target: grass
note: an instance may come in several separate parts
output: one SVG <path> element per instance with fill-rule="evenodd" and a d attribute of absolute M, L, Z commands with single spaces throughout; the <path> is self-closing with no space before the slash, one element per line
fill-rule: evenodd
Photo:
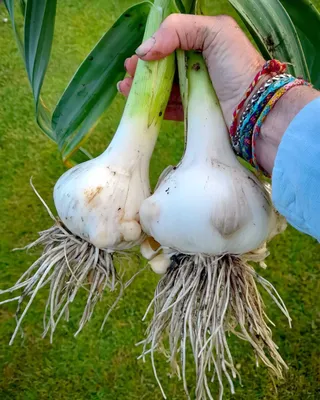
<path fill-rule="evenodd" d="M 157 277 L 147 270 L 128 290 L 125 297 L 113 313 L 103 332 L 98 332 L 110 299 L 106 296 L 97 308 L 94 318 L 77 339 L 73 337 L 81 311 L 81 303 L 74 304 L 69 323 L 61 322 L 52 345 L 47 338 L 41 340 L 42 314 L 46 296 L 45 292 L 38 296 L 24 324 L 25 338 L 18 337 L 12 347 L 7 346 L 15 325 L 14 318 L 15 304 L 0 306 L 0 399 L 5 400 L 44 400 L 51 399 L 70 400 L 161 399 L 149 362 L 136 361 L 141 349 L 134 346 L 143 336 L 146 326 L 141 319 L 155 288 Z M 0 241 L 0 288 L 11 286 L 37 255 L 20 252 L 11 252 L 13 248 L 25 245 L 37 237 L 37 232 L 51 225 L 51 221 L 29 186 L 30 175 L 43 197 L 53 209 L 52 190 L 55 182 L 64 170 L 55 145 L 47 140 L 35 125 L 31 96 L 23 66 L 14 42 L 10 25 L 2 20 L 7 16 L 3 4 L 0 4 L 0 31 L 1 43 L 0 66 Z M 266 298 L 270 315 L 276 324 L 275 340 L 290 368 L 285 381 L 274 383 L 264 368 L 256 368 L 249 347 L 239 342 L 232 343 L 244 386 L 238 384 L 235 399 L 285 399 L 320 399 L 320 251 L 316 241 L 289 228 L 285 234 L 273 241 L 267 270 L 262 274 L 275 284 L 285 301 L 293 319 L 293 329 L 289 329 L 285 320 L 274 305 Z M 133 2 L 129 0 L 111 1 L 96 0 L 91 2 L 66 0 L 58 3 L 57 25 L 53 53 L 43 96 L 50 104 L 54 103 L 83 58 L 105 30 L 109 28 L 118 15 Z M 152 183 L 154 184 L 163 168 L 179 160 L 183 150 L 182 125 L 165 122 L 152 163 Z M 89 149 L 97 155 L 105 148 L 118 124 L 124 102 L 120 95 L 102 119 L 90 141 Z M 171 400 L 185 399 L 182 384 L 168 375 L 167 366 L 159 356 L 159 370 L 165 390 Z M 232 13 L 230 6 L 223 0 L 212 10 L 216 13 Z M 192 383 L 192 369 L 189 373 Z"/>

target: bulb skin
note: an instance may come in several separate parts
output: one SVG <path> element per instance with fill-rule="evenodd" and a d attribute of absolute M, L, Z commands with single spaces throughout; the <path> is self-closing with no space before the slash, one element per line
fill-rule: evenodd
<path fill-rule="evenodd" d="M 173 248 L 185 254 L 198 253 L 217 255 L 226 253 L 235 254 L 242 254 L 258 248 L 266 239 L 272 227 L 273 219 L 273 209 L 268 195 L 259 181 L 239 164 L 238 168 L 230 167 L 221 163 L 187 165 L 183 163 L 163 180 L 154 194 L 143 202 L 140 211 L 140 217 L 143 228 L 147 234 L 154 237 L 162 246 Z"/>
<path fill-rule="evenodd" d="M 150 194 L 149 179 L 149 161 L 154 145 L 158 130 L 153 127 L 144 130 L 145 125 L 136 121 L 122 121 L 114 138 L 107 150 L 98 157 L 76 166 L 64 173 L 57 182 L 54 189 L 54 201 L 59 217 L 64 225 L 75 235 L 89 242 L 98 248 L 113 250 L 122 250 L 140 244 L 145 237 L 140 225 L 139 210 L 142 203 Z M 141 128 L 141 133 L 134 135 L 133 129 Z M 151 136 L 146 140 L 145 133 Z"/>

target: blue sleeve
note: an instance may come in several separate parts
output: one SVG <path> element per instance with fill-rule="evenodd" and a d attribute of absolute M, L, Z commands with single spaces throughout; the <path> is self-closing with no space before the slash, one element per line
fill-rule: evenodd
<path fill-rule="evenodd" d="M 320 242 L 320 98 L 317 98 L 303 108 L 293 120 L 286 131 L 279 146 L 274 166 L 272 177 L 272 195 L 275 208 L 286 218 L 289 223 L 297 229 L 314 237 Z"/>

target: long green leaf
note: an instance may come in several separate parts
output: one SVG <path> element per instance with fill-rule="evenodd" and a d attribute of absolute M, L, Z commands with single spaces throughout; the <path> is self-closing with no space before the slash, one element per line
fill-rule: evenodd
<path fill-rule="evenodd" d="M 14 5 L 14 0 L 5 0 L 5 4 L 9 14 L 17 44 L 25 64 L 33 94 L 36 110 L 36 119 L 39 126 L 50 139 L 55 140 L 54 132 L 52 132 L 50 120 L 50 113 L 40 97 L 40 91 L 43 80 L 50 55 L 53 34 L 56 0 L 50 0 L 47 10 L 51 11 L 49 17 L 46 12 L 45 29 L 38 28 L 42 25 L 42 18 L 34 18 L 34 9 L 42 6 L 43 0 L 29 0 L 24 11 L 26 16 L 24 24 L 25 30 L 25 39 L 28 35 L 27 43 L 23 41 L 19 31 L 15 20 Z M 31 30 L 37 31 L 35 35 L 31 34 Z M 33 49 L 32 56 L 29 50 Z M 21 1 L 19 6 L 22 6 Z"/>
<path fill-rule="evenodd" d="M 55 108 L 52 119 L 52 127 L 55 133 L 59 147 L 63 155 L 63 159 L 67 159 L 84 140 L 92 127 L 103 112 L 111 103 L 117 92 L 116 83 L 123 78 L 125 74 L 123 65 L 126 58 L 132 54 L 141 42 L 143 36 L 145 25 L 150 8 L 150 2 L 143 2 L 128 9 L 101 39 L 76 72 Z"/>
<path fill-rule="evenodd" d="M 310 75 L 304 53 L 296 30 L 288 14 L 279 0 L 228 0 L 237 11 L 246 24 L 257 44 L 265 57 L 272 58 L 276 58 L 284 62 L 290 63 L 288 70 L 293 74 L 297 76 L 302 76 L 306 79 L 310 80 Z"/>
<path fill-rule="evenodd" d="M 39 94 L 35 96 L 36 91 L 35 91 L 31 81 L 30 82 L 36 107 L 36 119 L 39 126 L 42 130 L 51 140 L 55 141 L 54 133 L 51 128 L 51 114 L 45 105 Z M 26 61 L 25 56 L 26 52 L 23 40 L 21 36 L 15 19 L 14 4 L 14 0 L 4 0 L 12 25 L 15 38 L 25 65 L 26 65 Z M 39 75 L 36 79 L 38 90 L 39 93 L 40 89 L 40 81 L 42 83 L 45 72 L 44 64 L 40 63 L 47 63 L 50 55 L 51 43 L 49 48 L 45 49 L 45 52 L 49 52 L 40 62 L 34 58 L 36 66 L 34 69 Z M 69 164 L 71 165 L 77 162 L 81 162 L 91 158 L 90 154 L 84 149 L 80 148 L 76 155 L 75 153 Z M 26 13 L 26 0 L 20 0 L 19 3 L 22 14 L 24 17 Z M 48 29 L 51 29 L 53 35 L 53 29 L 54 19 L 51 19 L 51 27 L 46 26 L 45 28 L 47 33 L 43 32 L 40 36 L 44 37 L 48 36 Z M 39 50 L 35 51 L 38 53 L 37 57 L 41 59 L 42 51 L 40 51 L 43 40 L 41 39 L 39 43 Z M 24 25 L 31 23 L 29 20 L 24 22 Z M 46 18 L 47 24 L 48 22 L 47 14 L 43 14 Z M 51 7 L 55 4 L 55 1 L 50 4 Z M 28 64 L 30 68 L 31 63 L 29 59 Z M 49 6 L 48 10 L 53 10 Z M 29 73 L 28 76 L 30 78 Z"/>
<path fill-rule="evenodd" d="M 311 77 L 311 81 L 317 89 L 320 89 L 320 14 L 310 0 L 281 0 L 281 2 L 290 16 L 296 28 L 304 51 Z"/>
<path fill-rule="evenodd" d="M 24 44 L 26 67 L 27 71 L 34 95 L 36 106 L 37 108 L 41 89 L 46 70 L 49 62 L 53 39 L 56 10 L 56 0 L 27 0 L 25 15 L 24 38 Z"/>

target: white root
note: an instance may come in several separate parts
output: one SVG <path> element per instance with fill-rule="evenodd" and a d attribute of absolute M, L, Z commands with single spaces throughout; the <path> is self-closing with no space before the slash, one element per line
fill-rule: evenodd
<path fill-rule="evenodd" d="M 224 391 L 224 381 L 228 382 L 231 393 L 235 393 L 233 381 L 236 377 L 240 378 L 228 345 L 227 334 L 231 332 L 241 339 L 250 342 L 256 355 L 270 370 L 274 375 L 281 378 L 287 366 L 272 339 L 272 332 L 268 325 L 269 320 L 265 313 L 263 301 L 256 285 L 258 281 L 270 295 L 291 323 L 291 319 L 285 306 L 279 295 L 269 282 L 257 274 L 253 268 L 239 257 L 227 255 L 220 257 L 200 255 L 183 255 L 179 254 L 172 257 L 172 263 L 167 272 L 158 283 L 152 303 L 154 310 L 153 317 L 148 329 L 146 339 L 142 342 L 143 346 L 142 359 L 150 353 L 155 376 L 165 397 L 155 366 L 154 359 L 156 350 L 167 354 L 168 360 L 179 375 L 179 357 L 184 388 L 189 399 L 186 374 L 186 363 L 187 341 L 190 343 L 196 368 L 196 376 L 195 399 L 200 400 L 213 399 L 208 383 L 215 381 L 219 388 L 219 399 L 222 399 Z M 163 348 L 167 332 L 169 337 L 169 351 Z"/>
<path fill-rule="evenodd" d="M 23 320 L 37 293 L 45 286 L 50 285 L 49 293 L 43 319 L 44 330 L 43 337 L 50 331 L 50 340 L 53 341 L 53 335 L 58 323 L 63 316 L 68 320 L 69 314 L 69 306 L 74 300 L 80 288 L 88 292 L 87 301 L 79 323 L 79 327 L 74 336 L 78 335 L 84 326 L 91 318 L 96 304 L 101 299 L 106 288 L 111 292 L 119 290 L 117 298 L 107 313 L 103 322 L 102 329 L 108 317 L 123 295 L 124 290 L 143 269 L 139 270 L 125 285 L 114 267 L 113 254 L 107 250 L 100 249 L 80 238 L 73 235 L 60 221 L 55 218 L 44 201 L 31 183 L 34 190 L 46 208 L 55 223 L 50 229 L 40 232 L 37 240 L 23 248 L 27 250 L 39 246 L 43 247 L 42 255 L 38 258 L 11 288 L 4 290 L 0 290 L 0 295 L 22 290 L 21 295 L 2 301 L 0 305 L 13 301 L 18 301 L 16 313 L 17 325 L 10 341 L 11 345 L 20 329 Z M 21 313 L 22 303 L 29 297 L 28 302 Z"/>

